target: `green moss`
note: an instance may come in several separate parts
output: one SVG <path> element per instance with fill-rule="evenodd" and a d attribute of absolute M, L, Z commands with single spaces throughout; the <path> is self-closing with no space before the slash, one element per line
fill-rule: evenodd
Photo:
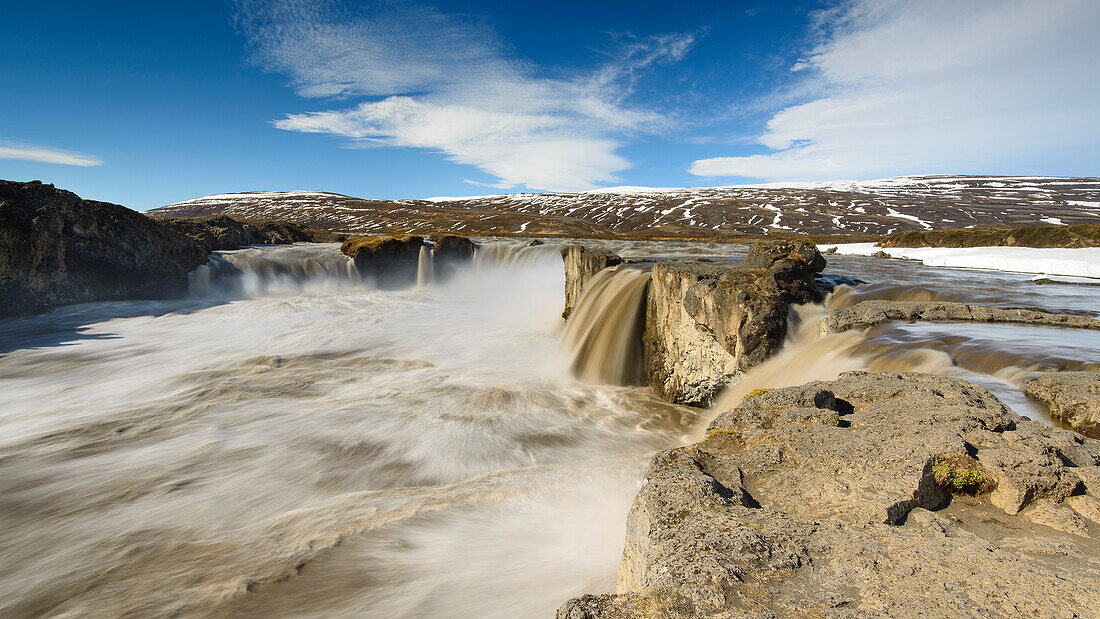
<path fill-rule="evenodd" d="M 396 242 L 403 244 L 412 242 L 421 243 L 423 239 L 418 236 L 403 233 L 399 234 L 378 235 L 358 237 L 350 239 L 344 242 L 341 247 L 341 251 L 345 254 L 353 257 L 362 250 L 374 251 L 386 243 Z"/>
<path fill-rule="evenodd" d="M 958 452 L 936 455 L 931 462 L 931 471 L 937 484 L 952 492 L 971 494 L 977 494 L 989 492 L 996 488 L 996 482 L 989 473 L 985 471 L 979 462 L 965 453 Z"/>
<path fill-rule="evenodd" d="M 707 431 L 707 438 L 712 438 L 718 436 L 731 436 L 735 433 L 733 431 L 725 428 L 712 428 Z"/>
<path fill-rule="evenodd" d="M 1047 406 L 1049 413 L 1051 417 L 1057 419 L 1061 419 L 1062 415 L 1059 407 L 1055 401 L 1051 400 Z"/>
<path fill-rule="evenodd" d="M 759 396 L 771 391 L 775 388 L 759 388 L 751 391 L 745 396 L 746 398 Z"/>

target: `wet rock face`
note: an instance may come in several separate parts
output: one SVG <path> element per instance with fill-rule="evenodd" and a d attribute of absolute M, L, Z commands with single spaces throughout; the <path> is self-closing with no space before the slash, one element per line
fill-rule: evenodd
<path fill-rule="evenodd" d="M 436 239 L 433 248 L 433 258 L 437 276 L 446 277 L 452 275 L 455 270 L 461 266 L 468 265 L 472 262 L 477 245 L 467 237 L 456 235 L 443 235 Z"/>
<path fill-rule="evenodd" d="M 1026 383 L 1024 391 L 1027 395 L 1045 403 L 1053 416 L 1062 420 L 1079 432 L 1093 438 L 1100 438 L 1100 372 L 1084 371 L 1080 372 L 1062 372 L 1046 375 L 1033 379 Z"/>
<path fill-rule="evenodd" d="M 741 267 L 728 267 L 702 263 L 658 263 L 654 268 L 648 300 L 645 334 L 646 373 L 650 384 L 663 398 L 676 403 L 705 406 L 740 373 L 762 362 L 779 349 L 786 334 L 788 304 L 821 300 L 815 277 L 825 266 L 825 261 L 812 243 L 797 241 L 773 241 L 754 244 Z"/>
<path fill-rule="evenodd" d="M 118 205 L 85 200 L 70 192 L 37 182 L 27 183 L 0 181 L 0 316 L 41 312 L 61 305 L 96 301 L 163 298 L 183 294 L 186 290 L 188 273 L 206 260 L 209 251 L 199 243 L 139 213 Z"/>
<path fill-rule="evenodd" d="M 851 329 L 865 329 L 894 320 L 949 321 L 960 321 L 1038 325 L 1093 329 L 1100 329 L 1100 320 L 1078 315 L 1047 312 L 1029 308 L 996 308 L 979 306 L 956 302 L 921 301 L 866 300 L 850 307 L 834 310 L 822 327 L 829 332 L 839 332 Z"/>
<path fill-rule="evenodd" d="M 598 272 L 611 266 L 615 266 L 623 263 L 622 258 L 612 253 L 593 252 L 579 245 L 567 245 L 560 250 L 564 262 L 566 279 L 565 286 L 565 308 L 561 316 L 567 319 L 575 307 L 585 284 Z"/>
<path fill-rule="evenodd" d="M 1088 616 L 1100 607 L 1099 569 L 1094 560 L 1100 550 L 1100 442 L 1017 417 L 985 389 L 957 379 L 920 374 L 853 372 L 832 381 L 774 390 L 751 398 L 715 419 L 702 442 L 657 454 L 628 516 L 627 537 L 615 594 L 581 596 L 559 609 L 558 618 L 696 617 L 913 616 L 915 607 L 928 616 Z"/>
<path fill-rule="evenodd" d="M 424 244 L 423 237 L 415 235 L 395 234 L 352 238 L 344 242 L 341 247 L 342 253 L 352 258 L 358 271 L 362 276 L 372 278 L 380 287 L 395 288 L 410 286 L 416 283 L 418 262 L 421 248 Z"/>

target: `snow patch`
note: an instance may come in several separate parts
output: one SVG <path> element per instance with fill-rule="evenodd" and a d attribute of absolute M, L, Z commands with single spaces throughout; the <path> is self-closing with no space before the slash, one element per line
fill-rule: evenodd
<path fill-rule="evenodd" d="M 1061 248 L 989 247 L 959 248 L 900 248 L 896 247 L 882 248 L 873 243 L 853 243 L 836 245 L 822 245 L 818 247 L 824 252 L 835 247 L 837 254 L 870 256 L 880 251 L 884 251 L 893 257 L 917 260 L 928 266 L 968 268 L 1036 274 L 1051 276 L 1065 276 L 1100 279 L 1100 248 L 1065 249 Z"/>

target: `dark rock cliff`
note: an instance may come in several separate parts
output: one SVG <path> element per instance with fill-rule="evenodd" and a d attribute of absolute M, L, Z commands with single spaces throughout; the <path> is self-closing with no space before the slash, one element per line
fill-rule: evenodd
<path fill-rule="evenodd" d="M 98 301 L 170 297 L 185 292 L 189 272 L 206 260 L 209 250 L 190 238 L 146 216 L 118 205 L 81 199 L 76 194 L 37 182 L 0 181 L 0 315 L 14 315 L 39 312 L 67 304 Z"/>
<path fill-rule="evenodd" d="M 395 234 L 352 238 L 344 242 L 340 250 L 352 259 L 360 274 L 365 277 L 372 277 L 380 287 L 403 287 L 415 284 L 420 250 L 424 245 L 424 238 L 416 235 Z"/>
<path fill-rule="evenodd" d="M 467 237 L 458 235 L 447 234 L 436 238 L 433 248 L 434 263 L 437 277 L 445 278 L 453 275 L 456 269 L 463 265 L 467 265 L 472 262 L 477 245 Z"/>

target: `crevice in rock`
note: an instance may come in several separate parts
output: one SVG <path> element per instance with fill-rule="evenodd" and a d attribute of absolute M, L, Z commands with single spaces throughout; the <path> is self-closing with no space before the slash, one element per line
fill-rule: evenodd
<path fill-rule="evenodd" d="M 896 526 L 904 525 L 909 514 L 914 508 L 921 508 L 933 511 L 942 509 L 950 504 L 950 494 L 937 481 L 933 466 L 934 458 L 930 458 L 923 467 L 921 477 L 915 490 L 910 498 L 893 504 L 887 508 L 886 513 L 885 524 Z"/>

